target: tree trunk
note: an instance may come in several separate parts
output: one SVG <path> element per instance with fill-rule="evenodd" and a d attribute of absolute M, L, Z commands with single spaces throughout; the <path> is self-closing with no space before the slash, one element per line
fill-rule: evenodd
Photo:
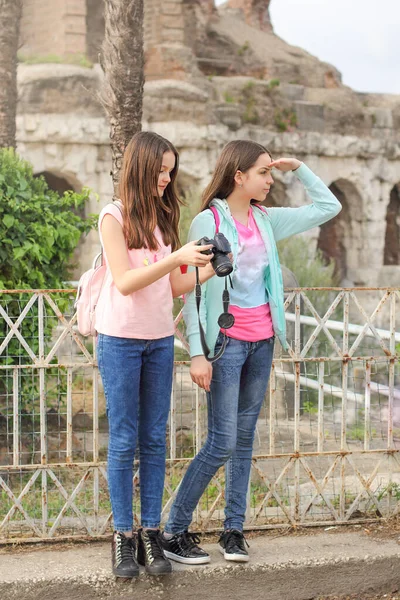
<path fill-rule="evenodd" d="M 16 122 L 17 100 L 17 53 L 19 41 L 19 33 L 22 8 L 22 0 L 0 0 L 0 109 L 0 147 L 16 147 Z"/>
<path fill-rule="evenodd" d="M 112 176 L 115 194 L 117 194 L 117 187 L 122 158 L 125 147 L 135 133 L 141 130 L 143 88 L 144 84 L 144 61 L 143 38 L 144 0 L 105 0 L 105 36 L 102 48 L 102 66 L 105 73 L 105 79 L 102 94 L 102 100 L 109 118 L 112 155 Z"/>

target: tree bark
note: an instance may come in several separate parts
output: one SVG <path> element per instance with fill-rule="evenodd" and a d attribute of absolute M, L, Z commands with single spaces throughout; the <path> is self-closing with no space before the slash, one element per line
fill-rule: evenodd
<path fill-rule="evenodd" d="M 105 36 L 102 48 L 102 59 L 101 63 L 105 74 L 105 78 L 102 93 L 102 101 L 109 118 L 112 155 L 112 169 L 111 173 L 116 194 L 123 153 L 127 144 L 135 133 L 141 130 L 143 88 L 144 84 L 144 59 L 143 38 L 144 0 L 105 0 Z"/>
<path fill-rule="evenodd" d="M 20 23 L 22 11 L 22 0 L 0 0 L 0 109 L 0 147 L 16 147 L 16 123 L 17 101 L 17 53 L 19 41 L 19 37 Z"/>

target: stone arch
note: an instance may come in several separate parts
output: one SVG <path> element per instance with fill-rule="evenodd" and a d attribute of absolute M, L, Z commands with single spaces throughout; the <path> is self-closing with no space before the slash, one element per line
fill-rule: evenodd
<path fill-rule="evenodd" d="M 342 282 L 347 276 L 349 269 L 356 269 L 360 267 L 360 255 L 362 244 L 362 199 L 355 185 L 350 181 L 343 179 L 338 179 L 331 184 L 329 188 L 338 199 L 342 205 L 342 210 L 339 215 L 321 226 L 317 246 L 322 252 L 326 260 L 335 260 L 336 272 Z"/>
<path fill-rule="evenodd" d="M 82 188 L 82 186 L 77 179 L 73 175 L 51 170 L 47 170 L 35 173 L 35 177 L 43 176 L 49 187 L 51 189 L 58 192 L 60 195 L 67 191 L 80 191 Z"/>
<path fill-rule="evenodd" d="M 387 210 L 386 217 L 385 248 L 384 246 L 384 265 L 400 265 L 400 182 L 391 189 L 390 198 Z"/>
<path fill-rule="evenodd" d="M 46 170 L 34 174 L 35 177 L 43 176 L 49 188 L 61 195 L 68 191 L 80 192 L 83 186 L 73 174 L 61 172 L 56 170 Z M 84 205 L 79 208 L 72 211 L 83 218 L 86 213 Z"/>

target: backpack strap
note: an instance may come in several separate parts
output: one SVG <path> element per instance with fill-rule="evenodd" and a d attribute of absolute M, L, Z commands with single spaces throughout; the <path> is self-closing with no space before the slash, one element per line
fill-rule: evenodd
<path fill-rule="evenodd" d="M 212 212 L 214 216 L 216 228 L 216 232 L 217 234 L 219 230 L 220 220 L 219 214 L 216 208 L 217 207 L 211 206 L 209 208 Z"/>
<path fill-rule="evenodd" d="M 94 264 L 97 263 L 98 259 L 100 258 L 100 264 L 101 266 L 105 264 L 104 257 L 104 250 L 102 244 L 101 245 L 101 250 L 99 254 L 95 257 L 95 261 Z M 122 204 L 121 200 L 117 199 L 116 201 L 112 201 L 105 206 L 117 206 L 122 216 L 123 216 L 122 208 Z"/>
<path fill-rule="evenodd" d="M 116 205 L 119 210 L 120 210 L 122 216 L 123 212 L 122 211 L 122 201 L 120 199 L 116 199 L 116 200 L 109 203 L 112 205 Z"/>
<path fill-rule="evenodd" d="M 215 206 L 210 206 L 209 208 L 212 212 L 214 216 L 216 228 L 216 234 L 219 231 L 220 219 L 218 211 Z M 265 207 L 261 205 L 254 205 L 260 210 L 266 214 L 268 215 L 268 213 Z"/>
<path fill-rule="evenodd" d="M 267 215 L 268 215 L 268 212 L 265 206 L 261 205 L 257 205 L 259 204 L 255 205 L 260 210 Z"/>

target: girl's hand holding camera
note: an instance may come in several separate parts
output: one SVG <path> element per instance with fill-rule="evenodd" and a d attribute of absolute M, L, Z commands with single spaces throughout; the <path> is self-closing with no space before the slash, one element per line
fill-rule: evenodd
<path fill-rule="evenodd" d="M 179 261 L 179 265 L 188 265 L 196 267 L 205 267 L 210 261 L 213 256 L 212 254 L 203 254 L 203 252 L 209 250 L 213 247 L 212 244 L 202 245 L 201 246 L 197 245 L 197 241 L 193 241 L 186 244 L 176 251 L 176 255 Z"/>

